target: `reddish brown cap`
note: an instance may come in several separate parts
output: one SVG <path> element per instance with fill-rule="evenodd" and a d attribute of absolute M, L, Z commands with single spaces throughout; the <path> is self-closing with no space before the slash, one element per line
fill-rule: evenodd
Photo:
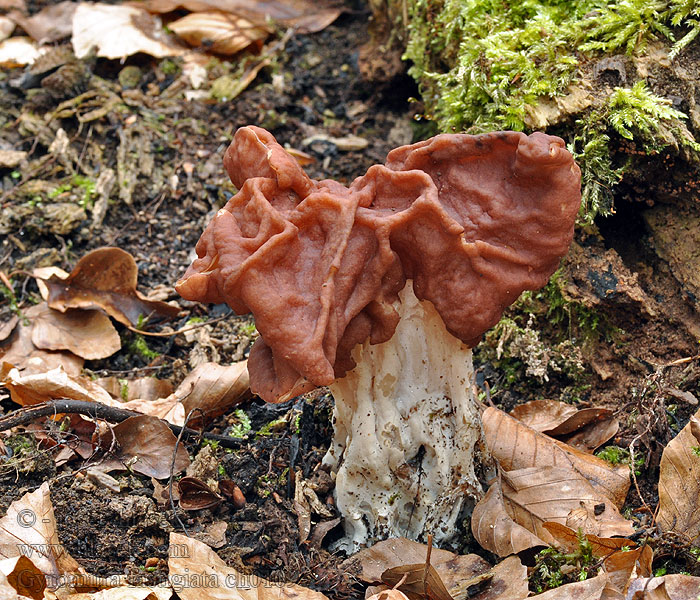
<path fill-rule="evenodd" d="M 289 392 L 302 377 L 315 385 L 327 385 L 354 366 L 350 353 L 353 347 L 369 338 L 372 344 L 391 338 L 399 318 L 392 305 L 407 279 L 412 279 L 417 298 L 432 301 L 451 333 L 473 347 L 523 290 L 542 287 L 568 249 L 580 200 L 580 172 L 561 139 L 540 133 L 500 132 L 480 135 L 446 134 L 389 152 L 386 165 L 375 165 L 347 188 L 334 181 L 312 181 L 266 130 L 252 126 L 239 129 L 224 157 L 225 168 L 240 191 L 217 213 L 196 246 L 198 257 L 175 287 L 184 298 L 206 302 L 226 302 L 238 313 L 252 312 L 261 336 L 252 349 L 249 362 L 252 391 L 272 402 Z"/>

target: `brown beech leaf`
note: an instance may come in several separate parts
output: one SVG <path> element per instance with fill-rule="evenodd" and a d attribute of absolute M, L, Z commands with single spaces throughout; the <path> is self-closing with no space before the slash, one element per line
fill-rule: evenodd
<path fill-rule="evenodd" d="M 179 480 L 177 486 L 180 498 L 179 503 L 180 507 L 184 510 L 200 510 L 216 506 L 222 502 L 223 498 L 215 492 L 205 483 L 201 480 L 195 477 L 186 476 Z"/>
<path fill-rule="evenodd" d="M 663 531 L 674 531 L 690 539 L 696 539 L 700 533 L 700 513 L 697 509 L 698 496 L 700 495 L 700 457 L 694 451 L 700 444 L 693 434 L 693 428 L 698 428 L 697 420 L 700 419 L 700 410 L 691 419 L 691 420 L 665 448 L 661 457 L 658 487 L 659 499 L 657 522 Z"/>
<path fill-rule="evenodd" d="M 382 574 L 388 569 L 408 564 L 424 563 L 427 551 L 427 545 L 404 538 L 394 538 L 376 543 L 371 547 L 360 551 L 352 556 L 342 563 L 342 569 L 355 575 L 366 583 L 378 583 L 382 581 Z M 442 564 L 453 560 L 458 557 L 454 553 L 444 550 L 433 548 L 431 554 L 431 564 L 440 570 Z M 490 566 L 486 561 L 475 555 L 467 555 L 459 558 L 468 560 L 473 567 L 472 571 L 476 574 L 489 570 Z"/>
<path fill-rule="evenodd" d="M 597 557 L 602 558 L 609 556 L 625 547 L 637 547 L 635 542 L 625 538 L 605 538 L 590 534 L 584 534 L 585 538 L 591 545 L 592 554 Z M 546 522 L 542 525 L 550 534 L 554 539 L 558 547 L 568 552 L 573 552 L 577 550 L 579 546 L 579 539 L 577 531 L 560 523 L 554 522 Z"/>
<path fill-rule="evenodd" d="M 606 574 L 602 574 L 587 580 L 563 585 L 540 594 L 530 597 L 534 600 L 624 600 L 624 597 L 618 593 L 612 587 Z"/>
<path fill-rule="evenodd" d="M 613 410 L 602 408 L 585 408 L 578 411 L 553 429 L 544 432 L 551 436 L 561 436 L 573 433 L 589 425 L 610 419 L 613 413 Z"/>
<path fill-rule="evenodd" d="M 604 571 L 608 574 L 611 585 L 620 592 L 624 593 L 631 579 L 641 576 L 646 577 L 651 575 L 653 552 L 649 545 L 637 547 L 636 542 L 623 538 L 604 538 L 586 533 L 585 538 L 590 545 L 593 556 L 603 559 L 602 564 Z M 579 539 L 577 531 L 558 523 L 551 522 L 543 524 L 545 528 L 555 539 L 558 547 L 566 552 L 575 552 L 579 547 Z"/>
<path fill-rule="evenodd" d="M 67 37 L 72 33 L 72 23 L 73 15 L 77 6 L 76 2 L 65 1 L 46 6 L 40 11 L 29 17 L 25 17 L 19 12 L 11 12 L 11 18 L 35 40 L 41 44 L 52 43 Z"/>
<path fill-rule="evenodd" d="M 229 566 L 207 545 L 195 539 L 176 533 L 170 533 L 170 549 L 168 554 L 169 579 L 180 600 L 326 600 L 326 596 L 318 592 L 290 583 L 286 584 L 268 581 L 253 575 L 246 575 Z M 194 581 L 207 582 L 217 582 L 219 585 L 193 585 L 189 583 Z"/>
<path fill-rule="evenodd" d="M 598 448 L 615 436 L 619 429 L 619 422 L 616 417 L 610 416 L 599 421 L 587 424 L 579 430 L 563 438 L 562 441 L 577 449 L 587 453 L 592 453 Z"/>
<path fill-rule="evenodd" d="M 7 322 L 0 324 L 0 342 L 1 342 L 8 338 L 14 330 L 16 326 L 20 319 L 14 314 Z"/>
<path fill-rule="evenodd" d="M 204 363 L 195 368 L 182 382 L 172 395 L 183 403 L 186 415 L 195 408 L 200 409 L 208 421 L 226 412 L 231 408 L 251 397 L 247 365 L 247 361 L 241 361 L 230 365 L 220 365 L 216 363 Z"/>
<path fill-rule="evenodd" d="M 506 471 L 538 466 L 570 467 L 590 482 L 593 487 L 613 501 L 618 508 L 622 507 L 630 484 L 629 468 L 625 465 L 614 467 L 601 459 L 578 450 L 536 431 L 496 408 L 490 407 L 484 411 L 483 422 L 486 442 L 494 457 Z"/>
<path fill-rule="evenodd" d="M 168 426 L 158 418 L 147 415 L 128 418 L 114 427 L 113 432 L 119 445 L 118 456 L 122 464 L 113 461 L 109 463 L 110 469 L 125 468 L 127 464 L 130 469 L 156 479 L 164 479 L 170 476 L 173 457 L 177 439 Z M 179 443 L 172 472 L 177 473 L 187 468 L 191 462 L 185 448 Z"/>
<path fill-rule="evenodd" d="M 179 308 L 160 301 L 149 301 L 136 290 L 138 270 L 136 263 L 130 253 L 115 247 L 107 247 L 92 251 L 81 258 L 67 279 L 53 276 L 45 281 L 49 291 L 49 307 L 63 312 L 71 308 L 100 308 L 124 325 L 137 326 L 140 317 L 148 317 L 152 315 L 171 318 L 178 314 Z"/>
<path fill-rule="evenodd" d="M 545 399 L 532 401 L 519 405 L 515 406 L 510 413 L 510 415 L 536 431 L 543 432 L 553 429 L 577 413 L 578 411 L 575 407 L 570 404 L 558 401 Z"/>
<path fill-rule="evenodd" d="M 548 521 L 560 522 L 574 528 L 603 537 L 632 535 L 634 531 L 632 523 L 622 517 L 612 502 L 598 491 L 583 477 L 571 468 L 566 468 L 546 466 L 521 469 L 504 473 L 502 485 L 504 499 L 507 512 L 518 522 L 546 541 L 551 542 L 552 538 L 542 524 Z"/>
<path fill-rule="evenodd" d="M 20 320 L 9 337 L 0 347 L 0 362 L 5 362 L 22 371 L 24 375 L 41 373 L 61 367 L 67 373 L 71 375 L 79 375 L 85 360 L 68 351 L 47 351 L 37 348 L 32 341 L 33 324 L 29 321 Z"/>
<path fill-rule="evenodd" d="M 141 52 L 158 58 L 181 55 L 186 50 L 165 34 L 159 19 L 155 18 L 140 7 L 123 5 L 111 5 L 100 3 L 80 2 L 75 11 L 72 24 L 72 43 L 76 57 L 82 58 L 94 51 L 96 56 L 111 59 L 120 59 Z"/>
<path fill-rule="evenodd" d="M 472 513 L 471 525 L 472 533 L 479 544 L 486 549 L 500 556 L 507 556 L 532 548 L 549 545 L 549 544 L 514 520 L 506 509 L 500 479 L 492 483 L 484 497 L 477 504 Z"/>
<path fill-rule="evenodd" d="M 15 598 L 18 594 L 23 597 L 31 598 L 34 600 L 43 600 L 46 587 L 46 578 L 36 566 L 24 555 L 0 560 L 0 598 L 5 599 Z"/>
<path fill-rule="evenodd" d="M 171 381 L 166 379 L 160 379 L 151 376 L 143 377 L 127 380 L 112 377 L 99 378 L 94 381 L 109 392 L 113 398 L 129 401 L 138 399 L 146 401 L 151 401 L 166 397 L 173 392 L 173 386 Z"/>
<path fill-rule="evenodd" d="M 46 303 L 41 303 L 32 307 L 25 312 L 26 317 L 32 321 L 32 341 L 37 348 L 44 350 L 67 350 L 80 357 L 87 360 L 95 360 L 108 357 L 121 349 L 121 343 L 119 335 L 108 316 L 98 310 L 69 310 L 62 312 L 49 308 Z"/>
<path fill-rule="evenodd" d="M 268 29 L 256 26 L 245 18 L 228 13 L 210 11 L 191 13 L 168 24 L 169 29 L 191 45 L 197 47 L 205 45 L 207 50 L 220 54 L 232 55 L 246 48 L 255 42 L 265 39 L 269 33 Z"/>
<path fill-rule="evenodd" d="M 387 569 L 382 575 L 382 581 L 392 587 L 397 587 L 411 600 L 453 600 L 433 565 L 418 564 L 404 565 Z"/>
<path fill-rule="evenodd" d="M 23 406 L 37 404 L 53 399 L 62 398 L 94 402 L 100 402 L 107 405 L 122 407 L 121 403 L 115 402 L 106 391 L 86 377 L 69 375 L 60 367 L 44 372 L 31 374 L 26 374 L 15 368 L 0 373 L 0 384 L 7 388 L 14 402 Z"/>
<path fill-rule="evenodd" d="M 378 592 L 369 596 L 367 596 L 366 600 L 410 600 L 404 593 L 397 589 L 386 589 Z"/>
<path fill-rule="evenodd" d="M 12 558 L 24 555 L 46 576 L 57 582 L 62 575 L 85 573 L 83 569 L 65 550 L 61 544 L 57 532 L 52 503 L 50 499 L 48 482 L 44 482 L 37 490 L 25 494 L 10 505 L 5 516 L 0 521 L 0 558 Z"/>
<path fill-rule="evenodd" d="M 676 574 L 659 577 L 647 578 L 642 577 L 632 581 L 628 589 L 626 600 L 694 600 L 700 597 L 700 577 Z"/>
<path fill-rule="evenodd" d="M 139 4 L 151 12 L 160 13 L 166 13 L 182 8 L 193 12 L 204 11 L 217 11 L 239 15 L 248 19 L 260 26 L 268 24 L 269 20 L 277 22 L 286 27 L 293 27 L 298 33 L 312 33 L 320 31 L 329 25 L 341 14 L 342 10 L 327 3 L 309 0 L 268 0 L 262 1 L 240 0 L 147 0 Z"/>

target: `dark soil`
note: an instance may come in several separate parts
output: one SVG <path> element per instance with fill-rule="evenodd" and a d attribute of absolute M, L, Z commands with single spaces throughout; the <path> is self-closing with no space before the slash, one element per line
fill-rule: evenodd
<path fill-rule="evenodd" d="M 232 102 L 188 101 L 170 90 L 177 80 L 178 61 L 156 61 L 144 56 L 133 57 L 123 65 L 101 59 L 89 68 L 84 87 L 118 95 L 123 103 L 98 119 L 79 123 L 80 110 L 50 121 L 46 117 L 72 93 L 17 89 L 10 83 L 22 74 L 18 69 L 0 74 L 0 144 L 31 152 L 28 165 L 18 170 L 0 169 L 1 230 L 0 271 L 14 274 L 18 305 L 27 307 L 38 298 L 35 282 L 23 273 L 37 266 L 58 265 L 69 271 L 86 251 L 110 244 L 131 252 L 139 266 L 139 287 L 144 293 L 160 287 L 163 299 L 177 299 L 172 286 L 191 261 L 193 247 L 211 216 L 234 191 L 221 168 L 220 157 L 237 127 L 253 123 L 268 128 L 282 144 L 309 153 L 316 161 L 305 167 L 310 176 L 348 182 L 385 157 L 389 149 L 420 138 L 410 98 L 418 93 L 404 75 L 385 85 L 364 82 L 358 72 L 358 53 L 366 38 L 368 13 L 352 10 L 319 34 L 293 36 L 248 89 Z M 489 339 L 477 352 L 480 385 L 490 388 L 492 401 L 506 409 L 533 398 L 563 399 L 584 406 L 608 406 L 617 411 L 622 427 L 612 443 L 625 448 L 634 440 L 645 461 L 638 478 L 645 503 L 654 506 L 660 451 L 696 409 L 668 394 L 668 388 L 699 394 L 700 369 L 696 359 L 670 366 L 670 362 L 697 355 L 700 329 L 696 303 L 684 290 L 667 263 L 658 257 L 638 204 L 620 201 L 616 214 L 594 228 L 580 229 L 558 282 L 558 309 L 552 312 L 552 295 L 539 296 L 510 314 L 524 327 L 530 317 L 548 348 L 568 338 L 581 349 L 583 369 L 578 373 L 553 372 L 545 379 L 528 375 L 521 359 L 495 356 L 496 338 Z M 298 520 L 292 508 L 295 475 L 318 482 L 318 497 L 332 509 L 332 490 L 320 463 L 330 439 L 332 399 L 322 390 L 287 404 L 267 406 L 256 399 L 241 407 L 251 419 L 252 433 L 235 451 L 214 447 L 218 477 L 234 479 L 247 499 L 246 507 L 236 511 L 231 504 L 178 515 L 190 533 L 196 536 L 217 520 L 228 523 L 225 544 L 217 551 L 230 565 L 273 579 L 296 582 L 338 598 L 360 596 L 360 588 L 337 566 L 342 558 L 325 549 L 334 532 L 317 543 L 298 544 Z M 29 435 L 21 447 L 0 466 L 0 509 L 48 479 L 60 535 L 69 553 L 91 572 L 101 576 L 127 575 L 131 582 L 155 583 L 165 580 L 168 533 L 182 528 L 170 506 L 160 501 L 149 478 L 130 474 L 119 476 L 120 493 L 111 492 L 80 475 L 77 461 L 55 468 L 49 449 L 35 447 Z M 180 337 L 147 339 L 155 358 L 128 349 L 132 333 L 122 329 L 124 350 L 107 360 L 87 362 L 88 373 L 132 378 L 145 373 L 179 382 L 187 374 L 194 350 L 222 363 L 243 359 L 251 344 L 249 318 L 233 316 L 206 327 L 213 344 L 199 344 Z M 89 211 L 77 223 L 56 227 L 41 210 L 54 201 L 30 182 L 68 182 L 75 172 L 96 180 L 105 169 L 117 169 L 119 148 L 128 130 L 134 141 L 127 150 L 138 158 L 125 161 L 135 185 L 128 204 L 115 192 L 102 223 L 92 228 Z M 318 132 L 336 138 L 355 134 L 370 142 L 363 151 L 344 151 L 331 141 L 304 142 Z M 47 152 L 60 127 L 66 132 L 72 153 L 51 159 Z M 189 317 L 222 316 L 226 307 L 208 307 L 179 300 Z M 124 66 L 139 66 L 141 74 L 137 87 L 123 90 L 118 77 Z M 222 433 L 235 421 L 229 414 L 210 426 L 210 432 Z M 211 78 L 231 72 L 236 66 L 221 60 L 212 70 Z M 62 202 L 79 204 L 79 189 L 62 193 Z M 0 304 L 0 323 L 12 315 L 9 301 Z M 630 510 L 643 505 L 635 490 L 629 496 Z M 5 412 L 17 408 L 5 394 L 0 401 Z M 192 457 L 208 446 L 187 444 Z M 638 514 L 640 526 L 649 525 L 648 515 Z M 254 434 L 279 419 L 263 436 Z M 681 555 L 673 557 L 686 569 Z"/>

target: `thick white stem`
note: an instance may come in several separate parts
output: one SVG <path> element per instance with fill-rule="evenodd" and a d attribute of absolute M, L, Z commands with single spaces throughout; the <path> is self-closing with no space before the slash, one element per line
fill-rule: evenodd
<path fill-rule="evenodd" d="M 474 395 L 474 376 L 470 349 L 447 331 L 432 303 L 417 300 L 410 280 L 400 294 L 400 322 L 392 338 L 383 344 L 358 346 L 353 354 L 358 366 L 330 386 L 335 402 L 333 443 L 324 460 L 336 475 L 336 499 L 338 508 L 345 518 L 346 535 L 339 546 L 350 552 L 374 540 L 400 536 L 421 540 L 432 533 L 436 544 L 447 544 L 456 532 L 456 524 L 482 492 L 474 469 L 483 451 L 480 406 Z"/>

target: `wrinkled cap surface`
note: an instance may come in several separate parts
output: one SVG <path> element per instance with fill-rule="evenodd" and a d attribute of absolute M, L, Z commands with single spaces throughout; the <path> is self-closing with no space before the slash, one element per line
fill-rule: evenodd
<path fill-rule="evenodd" d="M 561 139 L 540 133 L 499 132 L 479 135 L 446 134 L 389 152 L 385 165 L 375 165 L 348 187 L 330 180 L 312 181 L 267 130 L 251 126 L 239 129 L 224 156 L 224 166 L 239 192 L 216 214 L 197 243 L 197 258 L 175 287 L 184 298 L 204 302 L 227 302 L 238 314 L 252 312 L 260 335 L 249 355 L 251 389 L 267 401 L 277 401 L 305 380 L 314 386 L 329 384 L 354 366 L 349 352 L 360 342 L 379 343 L 390 339 L 399 320 L 394 305 L 407 279 L 412 279 L 417 298 L 432 301 L 450 333 L 473 347 L 523 290 L 542 288 L 569 247 L 580 202 L 580 172 Z"/>

